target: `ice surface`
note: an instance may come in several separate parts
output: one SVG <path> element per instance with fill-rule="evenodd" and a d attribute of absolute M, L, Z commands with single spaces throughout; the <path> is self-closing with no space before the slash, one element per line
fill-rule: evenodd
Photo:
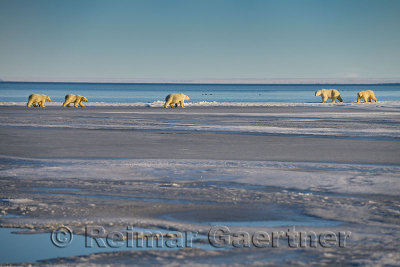
<path fill-rule="evenodd" d="M 271 186 L 302 190 L 315 190 L 329 192 L 381 194 L 397 196 L 400 191 L 400 165 L 354 164 L 350 164 L 311 162 L 244 161 L 210 160 L 176 160 L 154 159 L 129 159 L 95 160 L 60 159 L 58 160 L 34 160 L 37 164 L 21 166 L 0 170 L 0 177 L 11 177 L 27 179 L 35 178 L 39 172 L 42 178 L 65 179 L 93 179 L 134 180 L 157 179 L 172 181 L 194 180 L 199 181 L 211 180 L 216 181 L 225 181 L 264 186 Z"/>
<path fill-rule="evenodd" d="M 352 265 L 394 264 L 398 262 L 399 208 L 398 193 L 400 189 L 399 103 L 379 102 L 370 104 L 344 104 L 294 103 L 260 106 L 210 106 L 189 106 L 185 109 L 167 109 L 142 106 L 89 106 L 84 109 L 63 109 L 52 102 L 47 109 L 28 109 L 23 106 L 0 106 L 0 174 L 2 185 L 0 203 L 5 213 L 23 215 L 19 218 L 1 216 L 3 226 L 47 230 L 61 222 L 75 224 L 74 233 L 84 225 L 99 219 L 101 223 L 112 222 L 119 230 L 122 225 L 131 220 L 140 227 L 163 227 L 167 229 L 191 229 L 204 233 L 209 230 L 196 222 L 228 222 L 232 219 L 249 225 L 272 220 L 293 221 L 298 213 L 321 219 L 346 223 L 337 226 L 331 225 L 321 230 L 344 230 L 353 232 L 348 249 L 268 250 L 268 254 L 282 252 L 273 259 L 292 259 L 291 265 L 345 264 Z M 97 254 L 81 260 L 84 267 L 98 259 L 98 264 L 143 261 L 142 255 L 165 262 L 170 261 L 172 251 L 143 254 Z M 233 262 L 246 256 L 245 261 L 267 260 L 265 250 L 233 250 L 227 257 Z M 199 264 L 214 255 L 197 249 L 193 254 Z M 180 249 L 179 256 L 186 257 L 190 251 Z M 169 221 L 165 216 L 174 217 L 183 221 Z M 275 215 L 286 214 L 275 218 L 271 206 L 276 206 Z M 69 265 L 78 259 L 65 259 Z M 319 226 L 314 220 L 309 229 Z M 61 263 L 64 259 L 56 259 L 53 263 Z M 187 223 L 185 219 L 193 219 L 194 223 Z M 308 255 L 301 261 L 298 255 Z M 315 257 L 310 260 L 310 253 Z"/>
<path fill-rule="evenodd" d="M 183 109 L 143 108 L 140 103 L 130 103 L 120 104 L 124 107 L 113 107 L 114 103 L 101 103 L 88 109 L 60 108 L 56 110 L 51 109 L 29 109 L 32 114 L 24 112 L 24 117 L 20 116 L 18 120 L 7 117 L 0 118 L 0 125 L 4 127 L 60 128 L 85 129 L 136 130 L 202 132 L 216 132 L 251 133 L 277 135 L 297 135 L 351 137 L 356 138 L 400 138 L 400 119 L 399 114 L 400 102 L 394 101 L 390 103 L 345 104 L 297 103 L 238 103 L 239 106 L 235 106 L 231 103 L 218 103 L 223 106 L 203 106 L 199 107 L 194 104 L 192 108 Z M 40 117 L 33 117 L 34 112 L 44 112 L 49 119 L 44 120 Z M 282 109 L 278 112 L 269 110 L 271 109 Z M 72 113 L 77 112 L 78 116 Z"/>

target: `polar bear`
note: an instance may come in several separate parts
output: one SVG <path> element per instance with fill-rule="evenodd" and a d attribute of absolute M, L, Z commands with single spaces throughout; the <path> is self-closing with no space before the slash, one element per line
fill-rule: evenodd
<path fill-rule="evenodd" d="M 368 102 L 372 102 L 373 99 L 376 103 L 377 101 L 377 100 L 373 91 L 371 90 L 365 90 L 367 91 L 362 91 L 358 92 L 357 97 L 357 103 L 359 103 L 361 99 L 364 99 L 365 104 L 366 103 L 368 98 Z"/>
<path fill-rule="evenodd" d="M 28 99 L 27 106 L 28 107 L 30 107 L 32 105 L 35 107 L 39 107 L 39 106 L 43 108 L 45 107 L 45 101 L 51 101 L 50 97 L 46 95 L 42 94 L 31 94 Z"/>
<path fill-rule="evenodd" d="M 337 98 L 340 102 L 344 102 L 343 101 L 338 90 L 334 89 L 322 89 L 315 92 L 315 96 L 317 96 L 321 95 L 322 101 L 322 103 L 325 103 L 328 98 L 332 99 L 332 103 L 334 103 Z"/>
<path fill-rule="evenodd" d="M 77 108 L 79 104 L 80 107 L 85 107 L 82 103 L 82 102 L 86 102 L 88 101 L 86 97 L 81 96 L 79 95 L 69 94 L 65 96 L 65 102 L 63 103 L 63 107 L 67 106 L 68 108 L 71 103 L 74 103 L 74 107 Z"/>
<path fill-rule="evenodd" d="M 168 105 L 170 105 L 172 109 L 173 108 L 178 106 L 178 102 L 180 104 L 181 108 L 184 108 L 184 100 L 190 100 L 190 99 L 187 95 L 183 94 L 169 94 L 165 99 L 165 103 L 164 108 L 168 108 Z"/>

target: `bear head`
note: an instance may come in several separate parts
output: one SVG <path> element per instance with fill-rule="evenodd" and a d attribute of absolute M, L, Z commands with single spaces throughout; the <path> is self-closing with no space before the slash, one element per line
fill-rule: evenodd
<path fill-rule="evenodd" d="M 184 97 L 184 100 L 190 100 L 190 96 L 189 98 L 186 94 Z"/>

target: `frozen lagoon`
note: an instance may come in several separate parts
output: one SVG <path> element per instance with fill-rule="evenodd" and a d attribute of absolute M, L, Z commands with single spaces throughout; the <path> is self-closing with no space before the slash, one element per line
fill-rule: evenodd
<path fill-rule="evenodd" d="M 318 231 L 352 231 L 350 241 L 347 248 L 290 249 L 283 247 L 267 250 L 250 248 L 219 250 L 187 249 L 175 251 L 141 251 L 115 252 L 56 260 L 51 262 L 74 262 L 74 264 L 118 262 L 127 264 L 134 259 L 149 263 L 164 263 L 167 258 L 171 263 L 202 264 L 249 261 L 255 263 L 296 264 L 393 264 L 399 261 L 398 246 L 400 207 L 398 194 L 400 187 L 400 147 L 399 142 L 400 104 L 374 104 L 356 105 L 352 104 L 274 105 L 259 107 L 189 107 L 185 109 L 166 110 L 152 107 L 130 107 L 90 106 L 85 109 L 62 109 L 53 105 L 43 109 L 29 109 L 17 106 L 0 106 L 1 161 L 1 209 L 9 213 L 23 215 L 23 217 L 0 217 L 1 226 L 33 229 L 31 231 L 47 232 L 61 224 L 71 227 L 75 233 L 82 233 L 84 225 L 105 225 L 117 229 L 131 225 L 147 228 L 153 227 L 197 232 L 206 236 L 212 223 L 219 222 L 228 224 L 232 230 L 269 231 L 286 228 L 291 221 L 299 229 Z M 301 218 L 315 218 L 314 226 L 307 221 Z"/>

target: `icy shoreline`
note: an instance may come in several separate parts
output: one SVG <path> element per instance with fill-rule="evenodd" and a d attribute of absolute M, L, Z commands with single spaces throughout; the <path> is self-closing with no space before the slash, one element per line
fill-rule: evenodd
<path fill-rule="evenodd" d="M 193 102 L 187 101 L 184 106 L 191 107 L 326 107 L 330 106 L 347 107 L 372 108 L 381 107 L 387 107 L 400 108 L 400 101 L 381 101 L 370 103 L 362 103 L 357 104 L 356 102 L 331 103 L 309 102 L 311 103 L 284 102 L 231 102 L 203 101 Z M 151 102 L 147 103 L 143 102 L 134 102 L 130 103 L 118 102 L 91 102 L 85 103 L 86 106 L 91 107 L 163 107 L 165 102 L 165 101 L 158 100 L 158 101 Z M 26 106 L 26 102 L 0 102 L 0 106 Z M 46 106 L 62 106 L 62 102 L 46 102 Z"/>

